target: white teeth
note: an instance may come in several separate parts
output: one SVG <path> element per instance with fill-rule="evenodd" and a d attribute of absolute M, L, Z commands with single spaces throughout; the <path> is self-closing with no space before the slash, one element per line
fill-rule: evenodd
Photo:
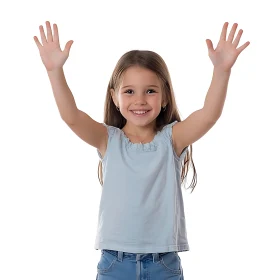
<path fill-rule="evenodd" d="M 139 114 L 143 114 L 149 111 L 133 111 L 133 113 Z"/>

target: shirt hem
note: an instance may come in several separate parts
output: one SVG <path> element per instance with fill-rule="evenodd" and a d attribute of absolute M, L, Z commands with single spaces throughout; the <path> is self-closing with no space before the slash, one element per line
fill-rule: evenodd
<path fill-rule="evenodd" d="M 189 245 L 187 244 L 174 245 L 160 246 L 147 247 L 143 246 L 139 247 L 131 246 L 127 245 L 123 246 L 110 243 L 102 242 L 104 243 L 100 242 L 95 244 L 94 248 L 97 250 L 101 250 L 103 249 L 119 251 L 130 253 L 136 253 L 134 254 L 141 253 L 146 253 L 144 254 L 151 253 L 155 253 L 174 252 L 178 252 L 189 251 Z"/>

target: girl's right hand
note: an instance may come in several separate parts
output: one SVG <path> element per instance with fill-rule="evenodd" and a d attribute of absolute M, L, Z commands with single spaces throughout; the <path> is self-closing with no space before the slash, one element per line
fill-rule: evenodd
<path fill-rule="evenodd" d="M 52 31 L 51 29 L 50 22 L 46 21 L 47 34 L 47 38 L 46 38 L 43 27 L 41 24 L 39 27 L 42 43 L 43 44 L 41 44 L 36 36 L 33 37 L 36 44 L 39 50 L 41 58 L 47 70 L 48 71 L 52 71 L 62 67 L 67 59 L 68 58 L 71 46 L 73 44 L 73 40 L 68 41 L 65 46 L 65 49 L 62 51 L 60 47 L 59 40 L 58 29 L 56 24 L 53 24 L 54 35 L 52 35 Z"/>

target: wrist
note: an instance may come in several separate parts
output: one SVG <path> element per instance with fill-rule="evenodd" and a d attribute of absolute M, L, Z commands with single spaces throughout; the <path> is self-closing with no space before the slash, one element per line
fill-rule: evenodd
<path fill-rule="evenodd" d="M 214 72 L 221 74 L 230 74 L 231 72 L 231 67 L 230 69 L 226 69 L 222 67 L 216 66 L 214 66 L 213 71 Z"/>
<path fill-rule="evenodd" d="M 47 70 L 47 75 L 48 73 L 49 78 L 55 78 L 64 76 L 64 72 L 62 66 L 61 68 L 57 68 L 52 70 Z"/>
<path fill-rule="evenodd" d="M 47 73 L 50 74 L 54 74 L 63 72 L 63 67 L 59 67 L 51 70 L 47 70 Z"/>

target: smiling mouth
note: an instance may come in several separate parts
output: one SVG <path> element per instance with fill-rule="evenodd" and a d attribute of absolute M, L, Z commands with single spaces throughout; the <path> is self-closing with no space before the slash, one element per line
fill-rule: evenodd
<path fill-rule="evenodd" d="M 137 116 L 143 116 L 147 114 L 150 110 L 145 111 L 147 110 L 131 110 L 132 113 Z M 145 113 L 135 113 L 138 112 L 143 112 L 146 111 Z"/>

